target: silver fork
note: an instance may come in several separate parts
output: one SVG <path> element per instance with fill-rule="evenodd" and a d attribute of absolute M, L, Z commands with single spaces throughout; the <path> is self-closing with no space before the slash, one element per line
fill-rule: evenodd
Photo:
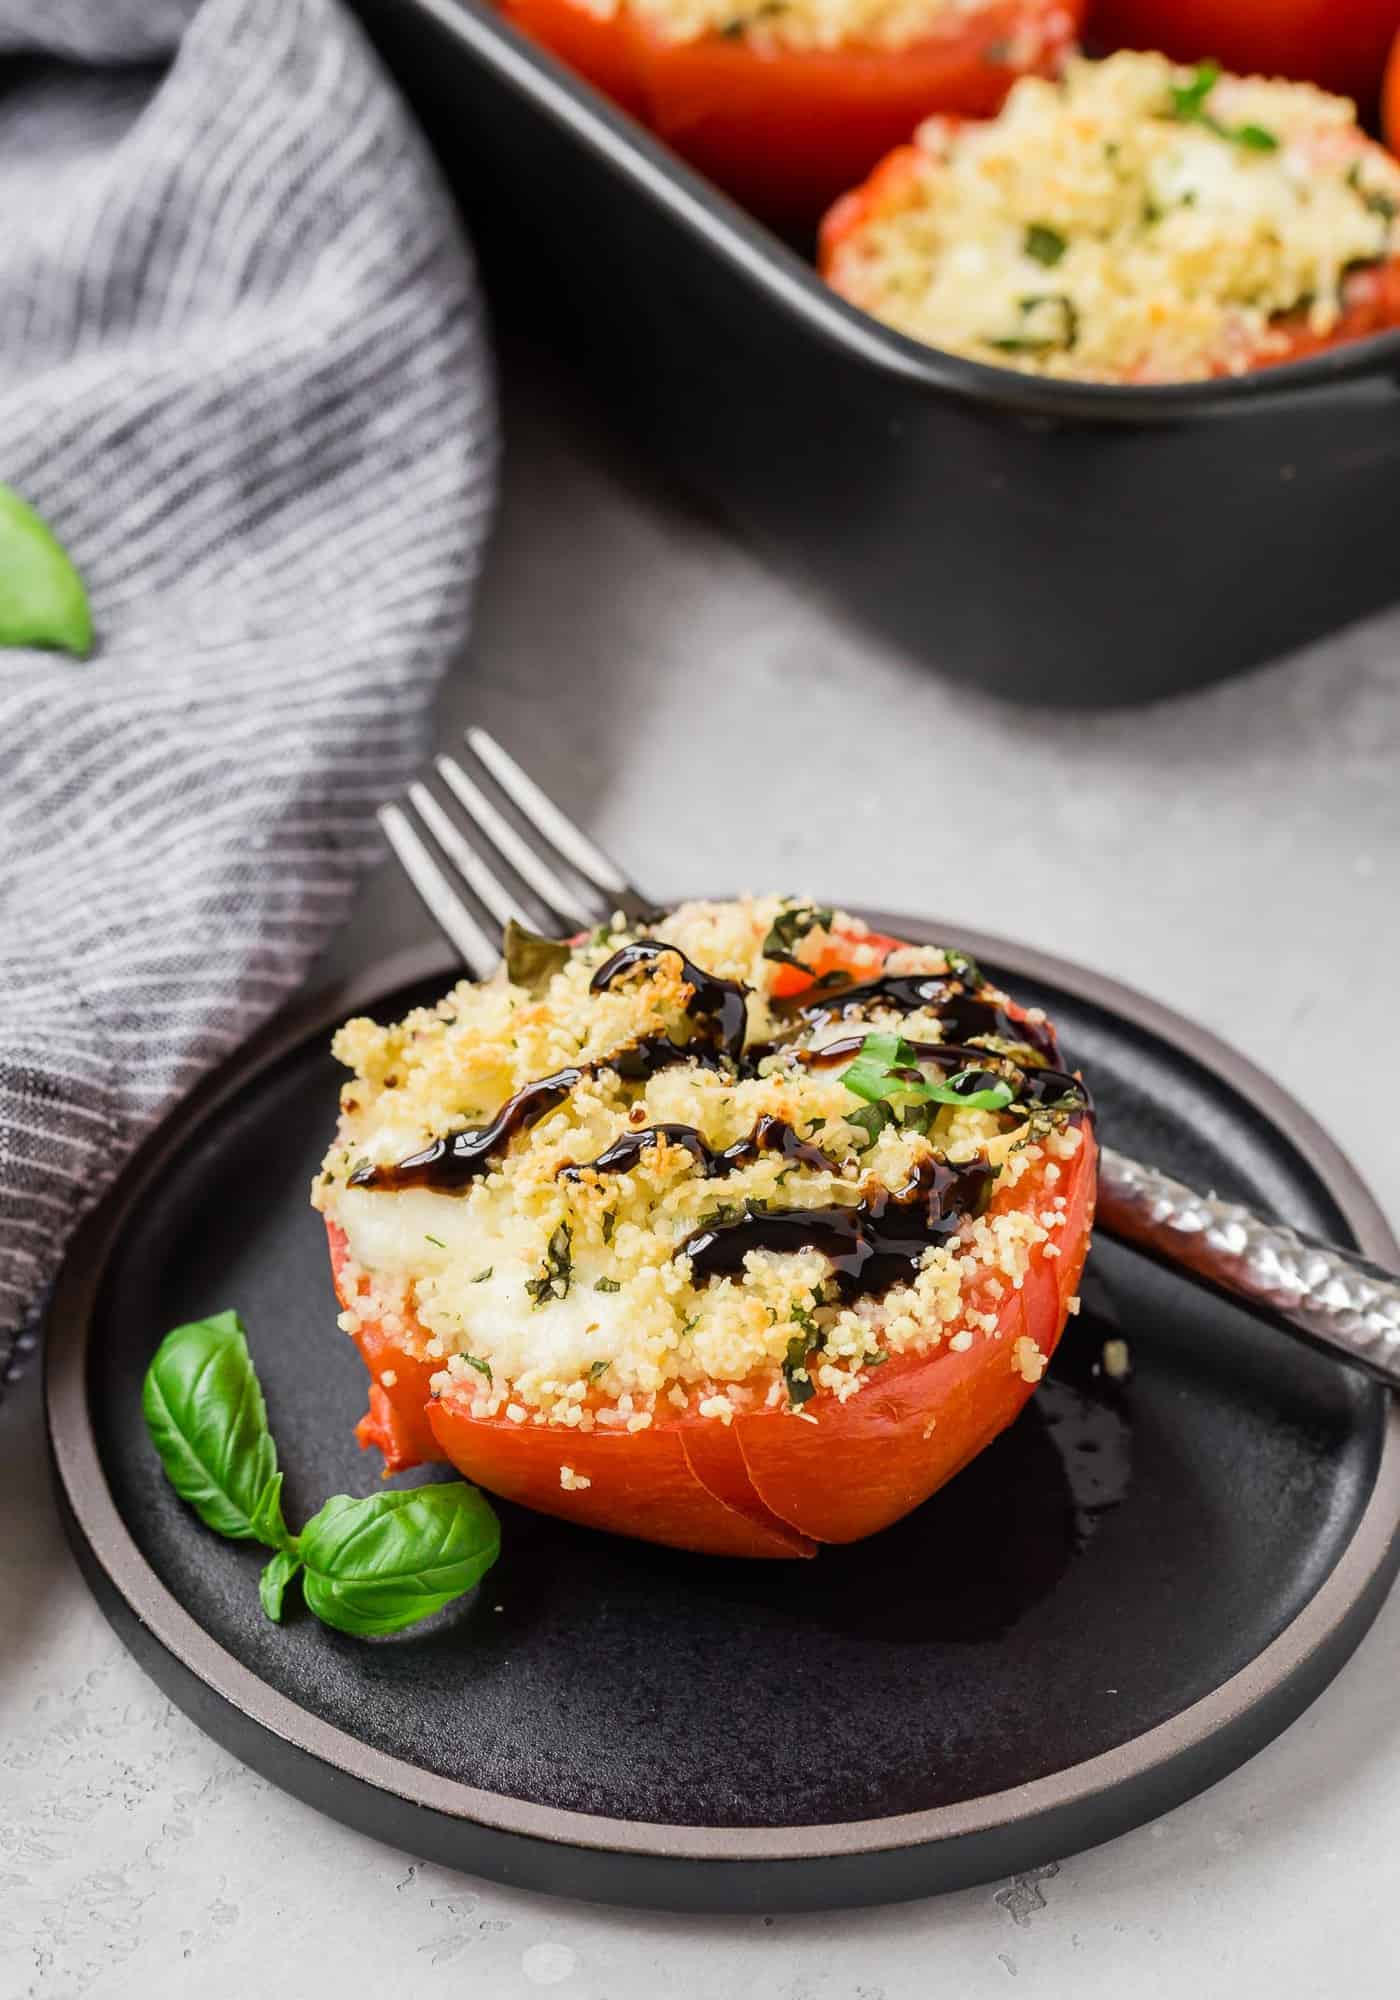
<path fill-rule="evenodd" d="M 655 921 L 658 908 L 631 883 L 614 861 L 574 824 L 486 731 L 470 727 L 465 736 L 477 770 L 448 755 L 435 759 L 442 785 L 460 811 L 454 814 L 423 782 L 410 784 L 404 803 L 383 805 L 379 816 L 391 847 L 430 914 L 476 978 L 488 978 L 500 962 L 503 931 L 510 920 L 551 936 L 592 929 L 619 911 L 632 925 Z M 1286 1332 L 1400 1388 L 1400 1277 L 1370 1260 L 1183 1184 L 1158 1169 L 1101 1146 L 1097 1228 L 1190 1278 L 1243 1303 Z"/>

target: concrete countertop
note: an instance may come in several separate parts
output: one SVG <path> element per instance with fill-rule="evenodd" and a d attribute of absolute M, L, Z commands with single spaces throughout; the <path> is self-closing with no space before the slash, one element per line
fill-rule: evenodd
<path fill-rule="evenodd" d="M 1393 1020 L 1400 986 L 1400 614 L 1368 624 L 1250 678 L 1165 707 L 1089 717 L 1010 709 L 944 685 L 782 581 L 575 415 L 539 364 L 518 356 L 511 370 L 507 494 L 472 651 L 441 701 L 440 741 L 479 719 L 515 748 L 576 815 L 663 897 L 751 885 L 928 913 L 1051 948 L 1147 990 L 1241 1045 L 1333 1130 L 1393 1218 L 1400 1215 Z M 468 1992 L 508 2000 L 556 1987 L 563 2000 L 897 2000 L 1234 1994 L 1292 2000 L 1393 1996 L 1400 1981 L 1400 1597 L 1392 1600 L 1342 1676 L 1297 1725 L 1227 1781 L 1153 1826 L 1032 1877 L 904 1907 L 799 1918 L 703 1920 L 601 1910 L 506 1890 L 416 1862 L 322 1818 L 231 1760 L 163 1699 L 108 1632 L 63 1545 L 48 1487 L 34 1369 L 0 1409 L 0 1991 L 50 2000 Z M 322 968 L 334 972 L 424 932 L 410 895 L 386 872 Z M 1343 1023 L 1361 1025 L 1358 1055 L 1331 1061 Z M 817 790 L 834 757 L 840 785 Z"/>

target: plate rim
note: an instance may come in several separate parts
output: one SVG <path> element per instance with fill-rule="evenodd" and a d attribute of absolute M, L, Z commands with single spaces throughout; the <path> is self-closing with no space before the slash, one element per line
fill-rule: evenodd
<path fill-rule="evenodd" d="M 44 1405 L 50 1452 L 71 1533 L 104 1609 L 111 1615 L 110 1593 L 205 1693 L 290 1749 L 419 1813 L 536 1843 L 644 1862 L 808 1863 L 929 1849 L 1055 1823 L 1128 1785 L 1143 1786 L 1179 1764 L 1189 1780 L 1154 1810 L 1166 1810 L 1224 1774 L 1188 1775 L 1213 1738 L 1246 1726 L 1251 1710 L 1284 1707 L 1230 1768 L 1272 1739 L 1332 1677 L 1369 1627 L 1400 1557 L 1400 1398 L 1390 1403 L 1373 1485 L 1350 1540 L 1319 1587 L 1284 1629 L 1227 1681 L 1163 1722 L 1108 1751 L 1008 1789 L 910 1813 L 793 1827 L 692 1826 L 619 1818 L 542 1805 L 464 1784 L 372 1747 L 277 1692 L 212 1637 L 172 1596 L 136 1545 L 107 1486 L 87 1408 L 87 1366 L 92 1318 L 106 1264 L 136 1201 L 185 1139 L 232 1098 L 319 1031 L 405 987 L 463 975 L 459 960 L 445 945 L 434 943 L 401 950 L 293 1001 L 223 1061 L 165 1114 L 74 1234 L 44 1316 Z M 1147 1028 L 1243 1095 L 1308 1159 L 1366 1255 L 1400 1261 L 1400 1246 L 1376 1200 L 1343 1150 L 1281 1084 L 1209 1029 L 1123 982 L 1055 954 L 956 923 L 870 910 L 867 920 L 894 935 L 950 937 L 1011 975 L 1043 980 Z M 1111 1837 L 1150 1815 L 1138 1813 L 1075 1844 Z"/>

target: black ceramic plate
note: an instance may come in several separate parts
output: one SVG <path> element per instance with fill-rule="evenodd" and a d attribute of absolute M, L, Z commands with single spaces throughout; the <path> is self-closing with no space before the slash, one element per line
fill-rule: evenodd
<path fill-rule="evenodd" d="M 327 1052 L 328 1029 L 349 1010 L 395 1013 L 446 983 L 447 960 L 435 953 L 380 968 L 264 1036 L 170 1118 L 76 1241 L 53 1304 L 46 1352 L 51 1439 L 76 1550 L 109 1616 L 150 1673 L 216 1737 L 287 1788 L 390 1842 L 467 1869 L 572 1895 L 700 1909 L 822 1906 L 912 1896 L 1017 1870 L 1119 1833 L 1227 1772 L 1284 1726 L 1337 1670 L 1372 1617 L 1400 1555 L 1400 1422 L 1376 1387 L 1111 1245 L 1101 1244 L 1050 1380 L 1014 1428 L 915 1516 L 867 1543 L 789 1567 L 684 1556 L 503 1508 L 504 1555 L 480 1594 L 421 1632 L 374 1644 L 341 1637 L 299 1612 L 277 1629 L 259 1614 L 256 1551 L 210 1536 L 165 1486 L 141 1425 L 139 1380 L 159 1336 L 174 1323 L 235 1304 L 245 1317 L 281 1447 L 293 1521 L 332 1491 L 371 1491 L 377 1467 L 350 1439 L 365 1393 L 358 1357 L 335 1328 L 323 1233 L 305 1195 L 335 1115 L 338 1073 Z M 1234 1054 L 1137 996 L 1047 958 L 974 937 L 963 940 L 1053 1015 L 1096 1086 L 1105 1136 L 1194 1178 L 1384 1257 L 1395 1245 L 1354 1173 L 1302 1112 Z M 1116 1388 L 1094 1366 L 1110 1331 L 1130 1343 L 1132 1380 Z M 928 925 L 890 917 L 881 926 L 918 938 Z"/>

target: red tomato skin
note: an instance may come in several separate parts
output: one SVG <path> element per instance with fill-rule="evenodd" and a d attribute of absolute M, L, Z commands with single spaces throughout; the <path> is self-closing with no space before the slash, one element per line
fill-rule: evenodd
<path fill-rule="evenodd" d="M 1310 81 L 1356 99 L 1364 111 L 1373 105 L 1392 38 L 1400 26 L 1400 0 L 1092 0 L 1087 28 L 1094 48 L 1126 47 L 1160 51 L 1186 63 L 1212 58 L 1229 71 Z"/>
<path fill-rule="evenodd" d="M 419 1360 L 374 1321 L 361 1321 L 353 1337 L 370 1377 L 369 1408 L 355 1429 L 361 1449 L 378 1448 L 383 1456 L 385 1476 L 443 1457 L 427 1418 L 431 1399 L 430 1379 L 438 1364 Z M 338 1299 L 346 1311 L 357 1311 L 359 1287 L 347 1278 L 348 1244 L 343 1230 L 329 1217 L 326 1222 L 333 1278 Z M 395 1379 L 387 1385 L 381 1378 L 386 1371 Z"/>
<path fill-rule="evenodd" d="M 1074 42 L 1088 0 L 992 0 L 956 28 L 898 49 L 768 50 L 714 32 L 687 42 L 672 42 L 623 13 L 601 23 L 576 0 L 498 0 L 508 18 L 647 124 L 691 163 L 760 215 L 785 227 L 812 223 L 828 203 L 931 112 L 991 117 L 1021 73 L 1054 75 Z M 1004 60 L 1008 44 L 1036 29 L 1036 57 L 1022 68 Z"/>
<path fill-rule="evenodd" d="M 1382 99 L 1382 124 L 1386 143 L 1392 152 L 1400 155 L 1400 33 L 1398 31 L 1390 49 L 1383 80 Z"/>
<path fill-rule="evenodd" d="M 1014 1420 L 1034 1392 L 1013 1361 L 1014 1343 L 1027 1335 L 1048 1359 L 1058 1343 L 1087 1251 L 1092 1216 L 1096 1153 L 1092 1132 L 1086 1124 L 1082 1144 L 1056 1186 L 1067 1195 L 1066 1222 L 1054 1234 L 1060 1257 L 1047 1260 L 1042 1245 L 1033 1250 L 1024 1283 L 997 1305 L 997 1334 L 977 1334 L 970 1349 L 958 1354 L 945 1343 L 927 1355 L 892 1358 L 844 1405 L 825 1398 L 814 1401 L 812 1425 L 780 1412 L 738 1416 L 734 1425 L 755 1489 L 775 1514 L 818 1542 L 842 1543 L 860 1540 L 906 1515 L 948 1481 Z M 992 1211 L 1016 1205 L 1015 1190 L 992 1204 Z"/>

